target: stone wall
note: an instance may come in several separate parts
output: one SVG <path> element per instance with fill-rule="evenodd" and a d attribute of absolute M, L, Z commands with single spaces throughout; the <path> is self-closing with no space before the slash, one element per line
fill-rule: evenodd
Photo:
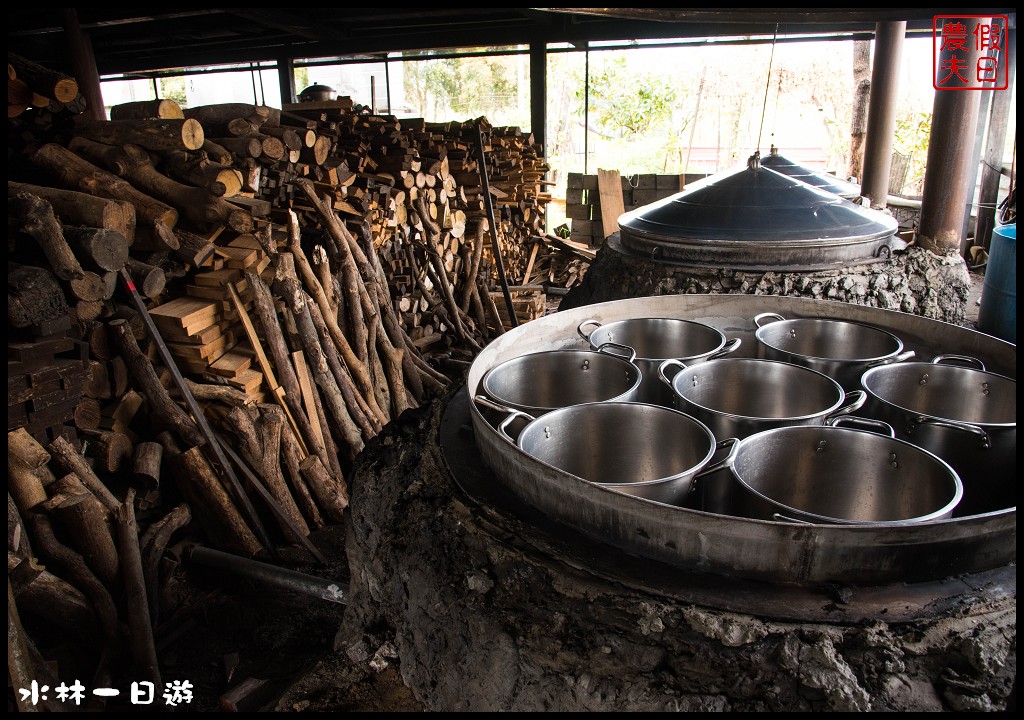
<path fill-rule="evenodd" d="M 660 263 L 618 251 L 606 243 L 598 252 L 582 282 L 571 289 L 561 302 L 561 309 L 626 298 L 673 294 L 737 293 L 741 294 L 794 296 L 838 301 L 904 312 L 959 325 L 965 324 L 971 283 L 966 263 L 958 256 L 940 256 L 913 245 L 894 253 L 890 260 L 832 270 L 801 273 L 708 268 Z"/>

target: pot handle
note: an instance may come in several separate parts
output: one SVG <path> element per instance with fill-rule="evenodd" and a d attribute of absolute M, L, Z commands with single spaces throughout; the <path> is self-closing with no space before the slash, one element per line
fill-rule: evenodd
<path fill-rule="evenodd" d="M 879 420 L 855 416 L 831 416 L 825 420 L 825 425 L 833 427 L 837 427 L 842 424 L 859 425 L 870 431 L 882 430 L 883 432 L 876 434 L 884 434 L 895 439 L 895 430 L 889 423 Z"/>
<path fill-rule="evenodd" d="M 763 323 L 762 321 L 769 320 L 772 322 L 785 320 L 785 318 L 779 314 L 771 312 L 757 314 L 752 320 L 757 328 L 761 328 L 767 322 Z"/>
<path fill-rule="evenodd" d="M 914 358 L 916 354 L 915 350 L 908 350 L 888 358 L 873 360 L 865 364 L 865 368 L 869 369 L 885 365 L 899 363 Z"/>
<path fill-rule="evenodd" d="M 622 357 L 615 352 L 607 352 L 605 348 L 613 348 L 625 350 L 628 357 L 624 358 L 628 360 L 632 365 L 636 358 L 636 353 L 635 349 L 629 346 L 613 342 L 605 342 L 597 348 L 597 352 L 602 352 L 617 357 Z"/>
<path fill-rule="evenodd" d="M 949 354 L 937 355 L 931 360 L 932 364 L 943 364 L 949 361 L 958 362 L 975 366 L 982 371 L 987 370 L 984 364 L 980 359 L 970 356 Z"/>
<path fill-rule="evenodd" d="M 686 368 L 686 365 L 678 359 L 671 358 L 663 361 L 658 367 L 657 372 L 660 379 L 671 388 L 673 387 L 673 378 L 678 372 Z M 678 368 L 677 372 L 673 374 L 672 379 L 666 375 L 666 368 L 670 367 L 670 366 Z"/>
<path fill-rule="evenodd" d="M 507 440 L 515 446 L 516 442 L 507 431 L 509 424 L 519 416 L 530 422 L 537 419 L 524 412 L 510 408 L 495 402 L 483 395 L 478 394 L 474 396 L 474 400 L 477 404 L 499 412 L 507 413 L 507 417 L 500 423 L 498 429 Z"/>
<path fill-rule="evenodd" d="M 867 399 L 867 393 L 862 390 L 856 390 L 845 394 L 844 401 L 854 397 L 852 402 L 839 408 L 831 417 L 846 415 L 860 409 L 865 403 Z"/>
<path fill-rule="evenodd" d="M 722 357 L 731 353 L 738 349 L 741 344 L 741 338 L 737 337 L 729 341 L 719 350 L 709 355 L 705 360 L 710 360 Z"/>
<path fill-rule="evenodd" d="M 715 453 L 716 455 L 722 448 L 729 447 L 729 452 L 727 456 L 721 460 L 708 465 L 703 468 L 694 475 L 694 479 L 706 476 L 725 468 L 732 466 L 739 446 L 739 438 L 728 438 L 717 443 Z"/>
<path fill-rule="evenodd" d="M 585 340 L 589 342 L 590 340 L 590 336 L 595 330 L 591 330 L 589 334 L 584 332 L 584 327 L 590 325 L 594 325 L 596 329 L 601 326 L 601 323 L 593 319 L 588 319 L 583 321 L 578 325 L 577 330 L 578 334 Z"/>
<path fill-rule="evenodd" d="M 790 523 L 805 524 L 807 525 L 814 524 L 809 521 L 791 517 L 785 516 L 779 513 L 772 513 L 772 520 L 778 522 L 786 522 Z"/>
<path fill-rule="evenodd" d="M 918 427 L 925 426 L 943 427 L 970 433 L 979 438 L 981 447 L 987 449 L 992 447 L 990 435 L 982 428 L 968 423 L 963 423 L 955 421 L 933 419 L 920 417 L 915 421 L 911 421 L 908 426 L 907 433 L 912 434 Z"/>

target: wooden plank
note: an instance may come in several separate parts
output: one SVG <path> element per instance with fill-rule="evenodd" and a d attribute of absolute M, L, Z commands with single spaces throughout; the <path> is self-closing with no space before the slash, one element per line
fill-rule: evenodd
<path fill-rule="evenodd" d="M 235 305 L 250 343 L 256 353 L 256 357 L 266 381 L 277 402 L 281 407 L 303 453 L 308 455 L 308 450 L 295 420 L 285 399 L 285 390 L 278 383 L 273 370 L 273 366 L 264 349 L 259 335 L 254 326 L 239 295 L 230 283 L 227 288 Z"/>
<path fill-rule="evenodd" d="M 218 306 L 206 300 L 193 298 L 186 296 L 182 296 L 148 310 L 156 323 L 162 326 L 177 328 L 185 328 L 205 319 L 212 321 L 216 316 L 218 311 Z"/>
<path fill-rule="evenodd" d="M 196 273 L 193 278 L 196 285 L 218 288 L 227 283 L 237 282 L 244 279 L 240 270 L 233 268 L 225 268 L 227 269 L 215 270 L 206 272 Z M 241 290 L 245 288 L 238 288 L 236 284 L 236 289 Z"/>
<path fill-rule="evenodd" d="M 610 170 L 598 169 L 598 187 L 600 199 L 602 223 L 603 227 L 603 240 L 618 231 L 618 219 L 625 211 L 622 191 L 621 176 L 618 170 Z"/>
<path fill-rule="evenodd" d="M 302 351 L 296 351 L 291 354 L 299 383 L 304 406 L 313 431 L 320 445 L 324 447 L 325 441 L 315 404 L 313 382 Z"/>
<path fill-rule="evenodd" d="M 217 360 L 209 366 L 209 371 L 214 374 L 222 377 L 231 378 L 237 377 L 243 372 L 251 367 L 252 359 L 252 355 L 246 352 L 241 351 L 236 347 L 223 355 Z"/>
<path fill-rule="evenodd" d="M 236 377 L 227 379 L 228 383 L 250 395 L 258 391 L 264 380 L 264 376 L 258 371 L 251 369 L 244 370 Z"/>
<path fill-rule="evenodd" d="M 168 347 L 175 356 L 193 360 L 209 360 L 213 357 L 219 357 L 227 351 L 229 345 L 234 346 L 236 337 L 231 333 L 226 333 L 204 345 L 182 344 L 167 342 Z"/>

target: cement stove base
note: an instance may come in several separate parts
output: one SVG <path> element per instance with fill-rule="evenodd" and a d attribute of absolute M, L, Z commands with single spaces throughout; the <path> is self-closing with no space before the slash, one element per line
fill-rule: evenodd
<path fill-rule="evenodd" d="M 1012 703 L 1016 677 L 1015 567 L 919 587 L 790 589 L 692 575 L 588 541 L 505 498 L 495 480 L 488 492 L 487 472 L 471 449 L 474 444 L 463 387 L 443 400 L 400 417 L 367 447 L 352 475 L 348 547 L 352 596 L 335 643 L 337 653 L 359 645 L 368 637 L 391 636 L 405 684 L 429 711 L 980 711 L 1005 710 Z M 477 473 L 473 483 L 459 482 L 469 471 Z"/>
<path fill-rule="evenodd" d="M 661 295 L 723 293 L 788 296 L 832 300 L 908 313 L 959 325 L 965 325 L 971 282 L 966 264 L 961 257 L 941 257 L 914 245 L 897 252 L 888 260 L 834 269 L 803 272 L 704 267 L 663 262 L 640 256 L 623 247 L 614 234 L 598 252 L 582 281 L 561 300 L 560 310 L 606 301 Z"/>

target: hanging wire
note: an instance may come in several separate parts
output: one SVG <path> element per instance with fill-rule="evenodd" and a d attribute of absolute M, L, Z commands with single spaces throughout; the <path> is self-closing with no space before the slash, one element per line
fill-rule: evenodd
<path fill-rule="evenodd" d="M 586 175 L 588 171 L 588 161 L 589 151 L 588 147 L 589 129 L 589 42 L 585 54 L 585 75 L 584 82 L 585 86 L 584 109 L 584 153 L 583 174 Z"/>
<path fill-rule="evenodd" d="M 778 110 L 782 89 L 782 73 L 780 73 L 773 116 L 773 120 L 771 137 L 772 137 L 771 147 L 774 147 L 774 130 L 777 126 L 777 118 Z"/>
<path fill-rule="evenodd" d="M 759 131 L 757 146 L 757 153 L 759 156 L 761 139 L 766 111 L 767 102 L 770 86 L 771 74 L 774 52 L 779 26 L 777 22 L 773 37 L 768 72 L 768 76 L 766 82 L 766 87 L 762 111 L 761 124 Z"/>

